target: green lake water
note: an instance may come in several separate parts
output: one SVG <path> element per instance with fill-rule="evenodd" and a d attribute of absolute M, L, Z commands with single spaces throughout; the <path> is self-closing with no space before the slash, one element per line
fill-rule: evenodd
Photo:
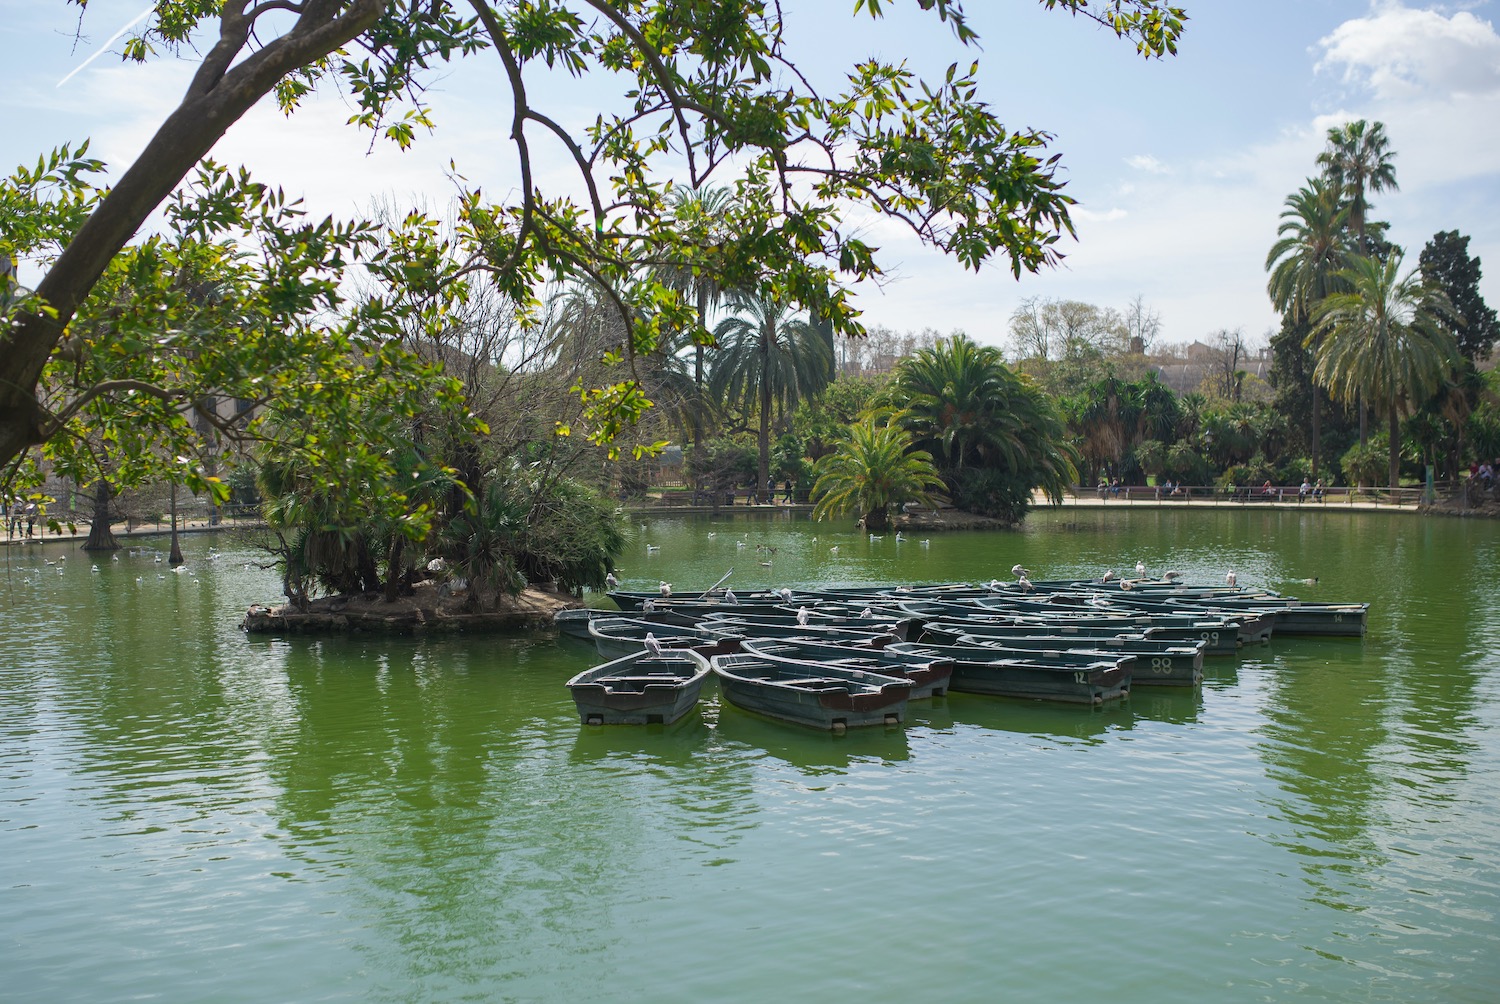
<path fill-rule="evenodd" d="M 174 574 L 148 554 L 102 559 L 54 544 L 0 554 L 0 1000 L 33 1002 L 502 1001 L 762 1002 L 768 1000 L 1152 1002 L 1324 1001 L 1491 1002 L 1500 999 L 1500 524 L 1342 511 L 1077 511 L 1036 513 L 1022 532 L 939 534 L 898 543 L 792 517 L 662 518 L 637 527 L 621 574 L 626 588 L 703 589 L 733 567 L 733 587 L 1003 579 L 1018 561 L 1042 579 L 1174 567 L 1192 581 L 1266 585 L 1309 598 L 1369 601 L 1371 630 L 1363 640 L 1284 638 L 1206 663 L 1206 682 L 1192 692 L 1138 688 L 1126 700 L 1095 709 L 960 695 L 914 704 L 905 727 L 824 736 L 722 706 L 713 687 L 698 710 L 674 726 L 582 728 L 562 681 L 596 661 L 589 646 L 549 634 L 429 639 L 264 639 L 237 631 L 244 608 L 279 596 L 250 543 L 228 535 L 187 539 L 188 572 Z"/>

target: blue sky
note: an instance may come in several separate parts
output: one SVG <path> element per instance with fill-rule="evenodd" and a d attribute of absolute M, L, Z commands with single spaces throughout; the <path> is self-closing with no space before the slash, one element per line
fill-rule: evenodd
<path fill-rule="evenodd" d="M 1384 121 L 1395 152 L 1400 191 L 1374 195 L 1374 215 L 1392 222 L 1391 238 L 1407 249 L 1409 265 L 1435 231 L 1458 229 L 1487 268 L 1482 290 L 1491 306 L 1500 306 L 1500 46 L 1494 1 L 1440 5 L 1362 0 L 1182 0 L 1191 18 L 1177 57 L 1149 62 L 1089 21 L 1043 10 L 1030 0 L 969 0 L 966 6 L 982 47 L 966 50 L 910 0 L 896 0 L 884 22 L 850 17 L 854 0 L 787 0 L 793 54 L 819 85 L 835 85 L 843 68 L 870 54 L 904 59 L 933 77 L 951 62 L 981 61 L 982 94 L 1008 125 L 1046 128 L 1062 155 L 1079 233 L 1063 267 L 1016 281 L 1002 265 L 973 274 L 878 221 L 866 228 L 893 274 L 890 281 L 857 297 L 869 325 L 965 331 L 980 341 L 1004 345 L 1010 313 L 1027 296 L 1069 298 L 1123 309 L 1137 293 L 1162 316 L 1164 341 L 1185 342 L 1234 328 L 1259 344 L 1278 322 L 1265 296 L 1264 262 L 1285 197 L 1312 173 L 1328 127 L 1355 118 Z M 497 198 L 516 183 L 504 138 L 504 99 L 491 57 L 446 74 L 431 90 L 439 129 L 404 154 L 342 125 L 349 109 L 337 95 L 320 98 L 286 121 L 272 108 L 257 109 L 226 136 L 213 155 L 303 198 L 317 214 L 358 215 L 376 199 L 440 209 L 450 198 L 449 162 Z M 190 55 L 143 66 L 124 65 L 110 52 L 84 65 L 115 32 L 145 9 L 146 0 L 92 0 L 76 45 L 77 8 L 57 0 L 0 0 L 0 58 L 7 84 L 0 92 L 0 168 L 30 161 L 59 143 L 92 137 L 94 152 L 116 166 L 127 163 L 175 103 L 192 68 Z M 586 87 L 558 88 L 557 117 L 577 124 L 591 117 L 602 98 Z M 563 179 L 561 158 L 544 156 L 543 169 Z"/>

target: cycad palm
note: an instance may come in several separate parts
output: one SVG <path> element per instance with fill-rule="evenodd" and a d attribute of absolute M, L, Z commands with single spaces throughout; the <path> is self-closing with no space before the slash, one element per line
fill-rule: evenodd
<path fill-rule="evenodd" d="M 1399 277 L 1400 253 L 1395 253 L 1383 262 L 1364 256 L 1353 257 L 1341 274 L 1349 289 L 1326 296 L 1315 312 L 1313 338 L 1320 338 L 1314 376 L 1336 398 L 1347 399 L 1362 393 L 1371 406 L 1388 417 L 1390 438 L 1389 472 L 1391 488 L 1398 485 L 1400 437 L 1398 423 L 1403 412 L 1434 394 L 1457 360 L 1457 348 L 1451 336 L 1437 323 L 1439 315 L 1452 312 L 1443 293 L 1425 284 L 1417 269 Z"/>
<path fill-rule="evenodd" d="M 927 451 L 912 449 L 912 435 L 883 416 L 871 415 L 852 427 L 849 438 L 839 444 L 835 452 L 819 460 L 815 467 L 816 478 L 812 491 L 815 519 L 854 512 L 863 516 L 867 530 L 880 530 L 889 526 L 889 505 L 909 501 L 932 505 L 944 485 Z"/>
<path fill-rule="evenodd" d="M 1276 242 L 1268 253 L 1265 267 L 1269 273 L 1268 292 L 1275 308 L 1300 326 L 1308 325 L 1318 302 L 1339 288 L 1338 274 L 1343 268 L 1349 245 L 1347 237 L 1348 207 L 1341 204 L 1337 187 L 1324 179 L 1316 177 L 1286 199 Z M 1311 459 L 1313 476 L 1318 474 L 1321 438 L 1320 405 L 1318 390 L 1314 383 L 1311 396 Z"/>
<path fill-rule="evenodd" d="M 711 390 L 724 399 L 733 400 L 759 412 L 759 455 L 757 491 L 764 491 L 769 480 L 770 424 L 773 405 L 785 413 L 800 401 L 814 396 L 831 382 L 833 359 L 826 342 L 808 321 L 789 316 L 788 308 L 782 303 L 745 294 L 733 294 L 729 302 L 736 315 L 725 319 L 714 330 L 719 345 L 710 382 Z"/>

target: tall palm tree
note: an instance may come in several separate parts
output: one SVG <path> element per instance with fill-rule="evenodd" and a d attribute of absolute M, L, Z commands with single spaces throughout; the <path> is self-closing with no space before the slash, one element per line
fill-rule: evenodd
<path fill-rule="evenodd" d="M 858 511 L 870 531 L 884 530 L 889 524 L 889 505 L 909 501 L 932 505 L 944 485 L 927 451 L 913 449 L 911 434 L 891 421 L 888 413 L 870 414 L 851 428 L 849 438 L 840 443 L 835 452 L 820 459 L 815 466 L 815 481 L 812 491 L 815 518 Z"/>
<path fill-rule="evenodd" d="M 1340 276 L 1348 283 L 1348 291 L 1332 293 L 1320 303 L 1314 314 L 1315 332 L 1321 338 L 1314 375 L 1336 398 L 1349 398 L 1358 393 L 1388 418 L 1390 439 L 1389 467 L 1390 487 L 1398 487 L 1401 415 L 1434 394 L 1455 365 L 1459 353 L 1452 337 L 1438 322 L 1439 316 L 1452 312 L 1445 295 L 1425 283 L 1417 268 L 1400 277 L 1401 254 L 1395 252 L 1383 262 L 1361 255 L 1352 257 Z"/>
<path fill-rule="evenodd" d="M 1317 159 L 1327 179 L 1339 192 L 1342 200 L 1349 210 L 1349 226 L 1354 232 L 1357 253 L 1369 254 L 1371 249 L 1366 245 L 1368 193 L 1398 189 L 1393 161 L 1394 151 L 1390 150 L 1383 123 L 1376 122 L 1371 125 L 1362 119 L 1329 129 L 1326 149 Z M 1366 405 L 1362 397 L 1356 397 L 1361 447 L 1368 443 Z"/>
<path fill-rule="evenodd" d="M 1329 183 L 1336 188 L 1349 212 L 1349 224 L 1359 239 L 1362 252 L 1369 206 L 1367 193 L 1398 189 L 1393 161 L 1395 154 L 1389 147 L 1389 141 L 1382 122 L 1370 124 L 1362 119 L 1328 129 L 1326 148 L 1317 161 Z"/>
<path fill-rule="evenodd" d="M 674 189 L 672 195 L 672 214 L 697 251 L 710 250 L 732 238 L 723 222 L 734 196 L 728 187 L 712 186 L 704 189 Z M 693 300 L 701 329 L 708 331 L 708 313 L 722 302 L 725 292 L 717 277 L 691 261 L 669 261 L 653 268 L 654 275 L 667 287 L 679 291 Z M 704 411 L 705 345 L 695 338 L 693 348 L 693 378 L 692 435 L 694 448 L 701 446 L 705 422 Z"/>
<path fill-rule="evenodd" d="M 1286 199 L 1276 242 L 1268 252 L 1265 267 L 1269 273 L 1268 292 L 1275 308 L 1301 326 L 1308 325 L 1316 305 L 1338 287 L 1337 273 L 1342 269 L 1349 246 L 1347 235 L 1349 207 L 1341 204 L 1337 187 L 1323 178 L 1314 178 Z M 1312 447 L 1311 452 L 1312 476 L 1318 476 L 1321 439 L 1320 404 L 1318 388 L 1314 382 L 1311 394 Z M 1312 345 L 1304 344 L 1304 349 L 1313 349 Z"/>
<path fill-rule="evenodd" d="M 748 410 L 759 410 L 759 453 L 757 491 L 765 491 L 769 480 L 770 428 L 773 405 L 784 414 L 799 402 L 817 395 L 832 379 L 832 357 L 827 343 L 813 326 L 804 319 L 792 317 L 786 304 L 749 294 L 733 292 L 728 299 L 733 315 L 720 322 L 714 332 L 719 348 L 709 382 L 711 391 L 725 399 L 737 400 Z"/>

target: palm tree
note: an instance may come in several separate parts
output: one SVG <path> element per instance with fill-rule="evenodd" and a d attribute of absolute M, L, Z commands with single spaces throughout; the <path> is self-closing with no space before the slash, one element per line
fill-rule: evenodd
<path fill-rule="evenodd" d="M 790 317 L 787 305 L 751 294 L 735 293 L 728 298 L 734 314 L 718 324 L 714 333 L 719 346 L 710 380 L 710 390 L 724 399 L 739 401 L 747 410 L 756 409 L 759 414 L 759 454 L 757 492 L 765 490 L 769 481 L 770 425 L 773 404 L 784 414 L 802 400 L 813 397 L 831 382 L 833 359 L 827 343 L 807 320 Z"/>
<path fill-rule="evenodd" d="M 1327 179 L 1337 190 L 1349 211 L 1349 225 L 1355 232 L 1357 253 L 1369 254 L 1371 250 L 1366 243 L 1368 202 L 1367 193 L 1398 189 L 1393 162 L 1394 152 L 1390 150 L 1383 123 L 1368 124 L 1362 119 L 1329 129 L 1326 149 L 1317 159 Z M 1367 444 L 1366 402 L 1356 397 L 1359 420 L 1361 447 Z"/>
<path fill-rule="evenodd" d="M 851 428 L 849 438 L 839 444 L 836 451 L 819 460 L 814 469 L 816 479 L 812 491 L 815 519 L 856 511 L 863 517 L 866 529 L 873 532 L 889 527 L 889 505 L 909 501 L 931 506 L 944 486 L 928 452 L 912 448 L 912 437 L 906 430 L 890 421 L 888 413 L 870 414 Z"/>
<path fill-rule="evenodd" d="M 672 193 L 672 214 L 699 249 L 709 249 L 726 242 L 730 237 L 723 225 L 724 214 L 733 201 L 733 192 L 724 186 L 700 189 L 674 189 Z M 707 332 L 709 311 L 721 303 L 726 293 L 716 278 L 697 264 L 673 261 L 656 266 L 652 271 L 663 284 L 692 298 L 697 312 L 699 326 Z M 694 339 L 692 431 L 694 449 L 701 447 L 704 425 L 704 370 L 705 346 L 701 340 Z"/>
<path fill-rule="evenodd" d="M 1402 413 L 1431 396 L 1451 371 L 1457 359 L 1457 347 L 1451 335 L 1438 323 L 1439 316 L 1452 313 L 1444 294 L 1424 282 L 1417 268 L 1399 277 L 1401 255 L 1397 251 L 1382 262 L 1363 255 L 1353 257 L 1340 275 L 1349 285 L 1347 292 L 1335 292 L 1324 299 L 1314 313 L 1315 335 L 1321 337 L 1314 376 L 1334 397 L 1347 399 L 1358 393 L 1388 418 L 1390 438 L 1389 469 L 1390 487 L 1397 488 L 1400 444 L 1399 423 Z"/>
<path fill-rule="evenodd" d="M 1337 273 L 1342 269 L 1349 246 L 1347 231 L 1349 208 L 1340 204 L 1338 189 L 1324 178 L 1314 178 L 1287 199 L 1278 230 L 1278 239 L 1268 253 L 1265 268 L 1270 273 L 1268 292 L 1275 308 L 1299 326 L 1307 326 L 1317 304 L 1338 287 Z M 1311 398 L 1311 463 L 1313 477 L 1318 475 L 1321 438 L 1320 403 L 1317 385 L 1313 383 Z"/>
<path fill-rule="evenodd" d="M 1393 161 L 1395 154 L 1389 147 L 1389 141 L 1382 122 L 1369 123 L 1362 119 L 1329 129 L 1327 136 L 1327 148 L 1318 156 L 1318 164 L 1323 167 L 1325 178 L 1338 192 L 1349 213 L 1349 224 L 1359 238 L 1362 252 L 1369 206 L 1367 193 L 1398 189 Z"/>
<path fill-rule="evenodd" d="M 901 409 L 902 423 L 932 450 L 942 470 L 955 477 L 968 464 L 982 463 L 982 456 L 992 443 L 1002 448 L 1013 445 L 1015 429 L 1006 408 L 1008 368 L 1004 366 L 999 349 L 991 346 L 980 346 L 961 333 L 900 362 L 885 395 L 886 401 Z"/>
<path fill-rule="evenodd" d="M 1032 379 L 1007 367 L 998 348 L 979 345 L 960 333 L 900 361 L 883 398 L 899 411 L 898 418 L 922 448 L 932 451 L 944 476 L 953 479 L 972 467 L 1008 468 L 1025 477 L 1035 478 L 1034 484 L 1059 495 L 1076 474 L 1073 461 L 1063 445 L 1065 429 L 1058 414 Z"/>

